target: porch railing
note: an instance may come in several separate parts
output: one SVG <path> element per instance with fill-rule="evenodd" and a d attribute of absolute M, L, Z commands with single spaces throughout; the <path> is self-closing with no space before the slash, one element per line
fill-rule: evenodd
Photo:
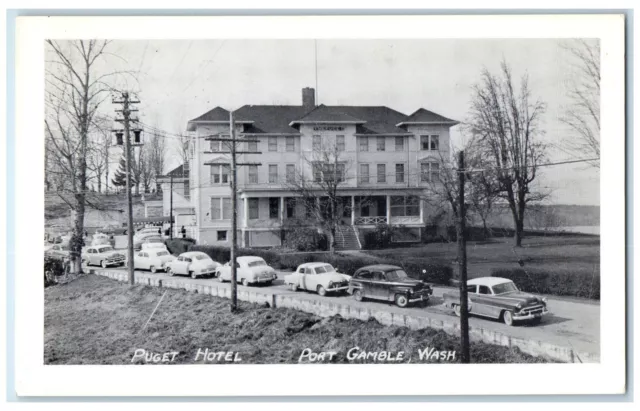
<path fill-rule="evenodd" d="M 356 217 L 355 220 L 355 224 L 358 225 L 365 225 L 386 224 L 387 220 L 386 216 L 372 216 L 370 217 Z"/>

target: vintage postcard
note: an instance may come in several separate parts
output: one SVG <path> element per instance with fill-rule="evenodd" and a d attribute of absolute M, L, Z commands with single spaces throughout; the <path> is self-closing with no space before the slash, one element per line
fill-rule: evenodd
<path fill-rule="evenodd" d="M 43 268 L 16 275 L 18 395 L 393 395 L 622 393 L 625 386 L 624 142 L 624 20 L 620 15 L 558 16 L 427 16 L 127 18 L 24 18 L 18 20 L 16 194 L 31 198 L 32 217 L 17 209 L 17 217 L 31 219 L 16 243 L 16 268 L 43 260 Z M 368 383 L 371 373 L 385 379 L 382 385 Z M 31 166 L 42 172 L 20 174 Z"/>

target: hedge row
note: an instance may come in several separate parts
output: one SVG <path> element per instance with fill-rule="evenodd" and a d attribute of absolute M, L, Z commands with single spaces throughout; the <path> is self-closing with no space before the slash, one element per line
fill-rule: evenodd
<path fill-rule="evenodd" d="M 384 258 L 354 256 L 337 253 L 280 253 L 273 250 L 247 249 L 238 248 L 238 256 L 252 255 L 262 257 L 268 264 L 277 269 L 295 269 L 298 265 L 309 262 L 320 261 L 331 264 L 340 272 L 351 275 L 359 268 L 367 265 L 383 263 L 402 266 L 410 277 L 433 283 L 448 284 L 454 273 L 450 265 L 430 263 L 420 259 L 414 259 L 399 261 L 392 259 Z M 191 245 L 188 250 L 205 252 L 215 261 L 223 263 L 230 260 L 230 250 L 226 247 L 203 245 Z"/>
<path fill-rule="evenodd" d="M 600 300 L 600 275 L 599 271 L 593 274 L 582 271 L 578 272 L 553 272 L 535 269 L 526 271 L 520 268 L 516 269 L 496 269 L 492 271 L 492 276 L 497 277 L 502 277 L 510 279 L 517 285 L 520 290 L 527 292 L 552 295 L 581 297 Z"/>

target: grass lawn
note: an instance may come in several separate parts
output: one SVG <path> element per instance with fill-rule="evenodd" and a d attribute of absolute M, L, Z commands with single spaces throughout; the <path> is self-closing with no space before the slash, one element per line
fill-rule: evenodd
<path fill-rule="evenodd" d="M 94 275 L 86 275 L 65 285 L 50 287 L 45 290 L 44 364 L 130 364 L 135 349 L 144 349 L 159 353 L 178 351 L 175 363 L 195 363 L 194 358 L 198 348 L 220 351 L 238 351 L 244 363 L 297 363 L 303 348 L 310 348 L 316 352 L 329 350 L 338 352 L 334 362 L 347 362 L 346 351 L 356 346 L 369 351 L 403 351 L 417 363 L 418 349 L 433 347 L 437 350 L 458 350 L 458 339 L 440 330 L 413 330 L 403 327 L 381 325 L 376 321 L 363 322 L 339 317 L 323 318 L 290 309 L 274 309 L 254 304 L 239 302 L 240 312 L 232 315 L 228 310 L 229 300 L 174 289 L 169 290 L 137 285 L 132 286 Z M 547 361 L 507 348 L 474 342 L 471 347 L 472 362 L 525 363 Z M 149 316 L 165 291 L 166 295 L 146 329 L 142 330 Z"/>
<path fill-rule="evenodd" d="M 593 273 L 593 269 L 599 271 L 600 261 L 600 239 L 596 236 L 566 236 L 562 237 L 534 237 L 524 238 L 522 248 L 514 248 L 512 238 L 497 238 L 487 242 L 467 242 L 467 251 L 469 278 L 473 278 L 488 275 L 496 268 L 517 268 L 520 259 L 525 263 L 524 269 Z M 380 250 L 371 250 L 365 252 L 371 255 L 398 259 L 427 258 L 440 263 L 453 263 L 457 258 L 457 243 L 430 243 Z"/>

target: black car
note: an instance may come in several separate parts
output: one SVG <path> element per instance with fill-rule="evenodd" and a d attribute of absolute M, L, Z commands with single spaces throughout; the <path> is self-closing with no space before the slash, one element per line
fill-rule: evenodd
<path fill-rule="evenodd" d="M 422 281 L 410 278 L 401 267 L 389 265 L 371 265 L 360 268 L 356 271 L 350 281 L 349 286 L 349 291 L 357 301 L 367 298 L 389 301 L 393 301 L 400 307 L 405 307 L 414 302 L 427 302 L 433 292 L 431 286 Z"/>

